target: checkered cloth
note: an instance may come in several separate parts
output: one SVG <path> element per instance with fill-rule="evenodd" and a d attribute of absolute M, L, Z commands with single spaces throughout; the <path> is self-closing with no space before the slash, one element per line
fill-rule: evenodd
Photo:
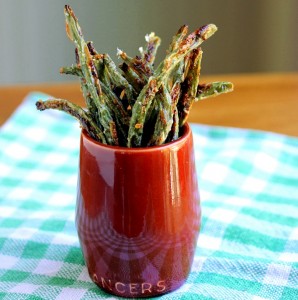
<path fill-rule="evenodd" d="M 276 134 L 228 128 L 193 125 L 196 158 L 203 212 L 202 227 L 190 276 L 187 281 L 178 291 L 160 297 L 166 299 L 298 299 L 298 139 Z M 63 113 L 54 111 L 40 112 L 35 110 L 34 102 L 46 95 L 30 94 L 14 115 L 0 130 L 0 299 L 117 299 L 102 291 L 89 279 L 80 248 L 74 222 L 80 129 L 77 122 Z"/>

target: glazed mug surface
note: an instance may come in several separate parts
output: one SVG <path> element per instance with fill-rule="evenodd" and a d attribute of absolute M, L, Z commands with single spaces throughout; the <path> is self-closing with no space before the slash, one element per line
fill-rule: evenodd
<path fill-rule="evenodd" d="M 193 259 L 200 226 L 201 213 L 196 173 L 194 152 L 192 135 L 190 127 L 187 123 L 183 128 L 182 136 L 177 140 L 164 145 L 144 148 L 128 148 L 103 145 L 90 138 L 84 130 L 81 135 L 79 176 L 76 215 L 76 223 L 81 246 L 90 277 L 96 284 L 109 293 L 125 297 L 146 297 L 160 295 L 175 290 L 185 282 L 189 273 Z"/>

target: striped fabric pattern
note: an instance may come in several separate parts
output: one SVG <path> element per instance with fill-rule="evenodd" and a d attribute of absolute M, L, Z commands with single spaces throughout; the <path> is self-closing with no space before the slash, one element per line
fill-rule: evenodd
<path fill-rule="evenodd" d="M 272 133 L 238 129 L 197 125 L 193 125 L 197 169 L 202 205 L 202 227 L 191 273 L 186 283 L 178 291 L 159 297 L 163 299 L 254 299 L 298 299 L 298 139 Z M 42 113 L 35 110 L 34 104 L 37 99 L 47 97 L 36 92 L 28 96 L 18 110 L 0 130 L 0 299 L 117 299 L 101 290 L 89 279 L 82 255 L 74 222 L 80 129 L 76 121 L 62 113 L 51 111 Z"/>

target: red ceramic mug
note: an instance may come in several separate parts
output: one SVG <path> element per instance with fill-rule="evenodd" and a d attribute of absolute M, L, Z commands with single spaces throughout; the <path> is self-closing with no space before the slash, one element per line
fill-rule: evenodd
<path fill-rule="evenodd" d="M 104 145 L 91 139 L 83 129 L 81 136 L 80 153 L 80 162 L 76 216 L 76 221 L 79 239 L 90 277 L 96 284 L 109 293 L 125 297 L 146 297 L 160 295 L 175 290 L 185 282 L 189 273 L 193 259 L 200 226 L 201 213 L 196 173 L 192 134 L 190 128 L 187 123 L 182 130 L 182 135 L 178 140 L 163 145 L 144 148 L 128 148 Z"/>

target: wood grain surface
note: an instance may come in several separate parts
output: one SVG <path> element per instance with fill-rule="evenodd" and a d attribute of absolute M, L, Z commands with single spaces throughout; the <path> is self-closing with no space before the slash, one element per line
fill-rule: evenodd
<path fill-rule="evenodd" d="M 283 73 L 281 74 L 231 74 L 208 76 L 202 77 L 201 83 L 205 83 L 213 81 L 230 81 L 234 83 L 235 88 L 234 92 L 198 102 L 193 105 L 190 116 L 189 121 L 199 123 L 205 124 L 227 126 L 256 129 L 276 132 L 294 136 L 298 136 L 298 73 Z M 58 98 L 65 98 L 83 106 L 83 99 L 80 90 L 79 83 L 72 83 L 60 83 L 53 84 L 49 83 L 36 85 L 0 86 L 0 125 L 5 122 L 21 102 L 27 94 L 33 91 L 43 92 Z"/>

